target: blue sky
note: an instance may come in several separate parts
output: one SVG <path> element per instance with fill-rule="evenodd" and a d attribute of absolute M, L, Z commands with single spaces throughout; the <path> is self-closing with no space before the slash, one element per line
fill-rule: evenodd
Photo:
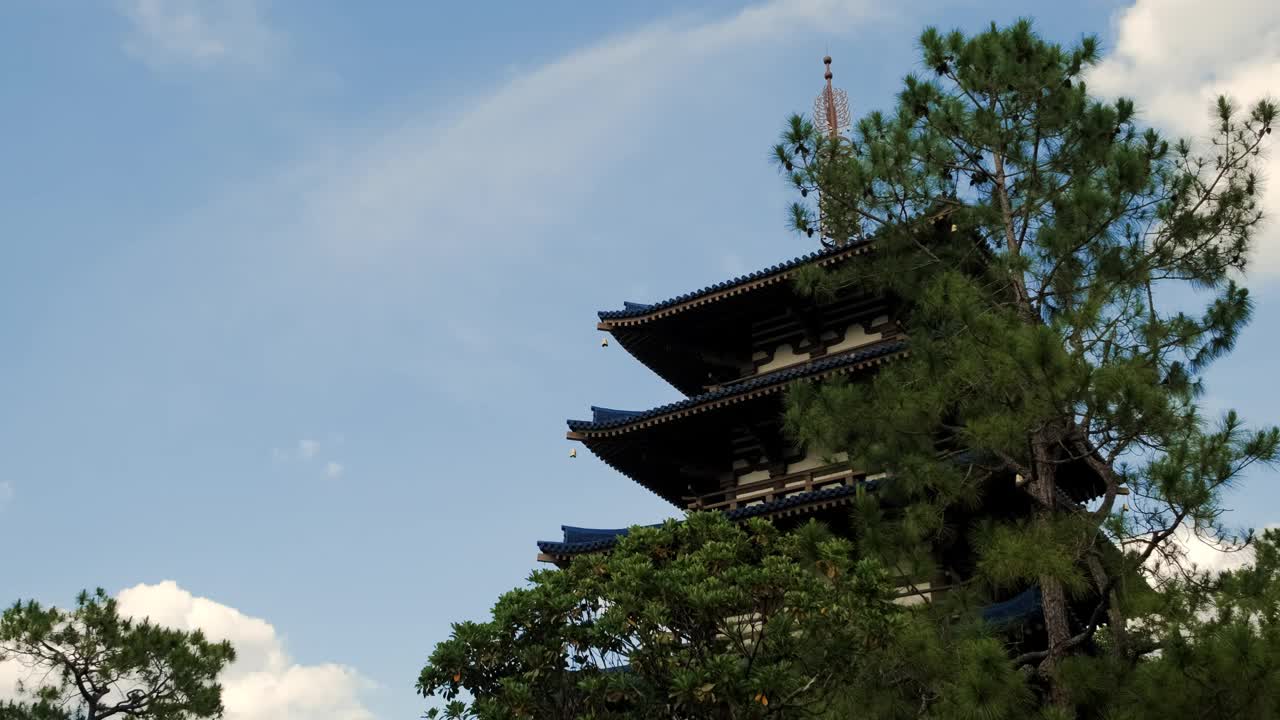
<path fill-rule="evenodd" d="M 0 595 L 65 603 L 84 585 L 129 592 L 135 607 L 182 624 L 219 627 L 247 648 L 228 718 L 411 718 L 423 709 L 411 686 L 428 652 L 454 619 L 475 618 L 534 567 L 535 539 L 555 537 L 560 523 L 611 526 L 659 520 L 672 510 L 585 453 L 570 462 L 563 419 L 586 416 L 588 404 L 643 408 L 677 397 L 618 348 L 600 350 L 594 310 L 678 294 L 812 249 L 785 229 L 787 191 L 766 158 L 786 114 L 810 108 L 828 50 L 856 112 L 887 106 L 904 73 L 916 69 L 915 38 L 926 23 L 971 30 L 1029 13 L 1046 36 L 1066 42 L 1096 31 L 1110 56 L 1096 83 L 1107 92 L 1134 94 L 1150 121 L 1181 133 L 1201 131 L 1205 98 L 1222 88 L 1252 99 L 1279 68 L 1280 11 L 1249 0 L 1229 0 L 1237 12 L 1208 11 L 1192 3 L 884 3 L 795 0 L 756 3 L 384 3 L 155 0 L 10 2 L 1 9 L 0 336 L 0 541 L 6 549 Z M 1258 315 L 1235 354 L 1214 373 L 1209 402 L 1259 420 L 1278 420 L 1273 356 L 1280 347 L 1280 232 L 1268 230 L 1259 256 Z M 1261 473 L 1233 499 L 1238 524 L 1276 522 L 1274 473 Z M 1245 27 L 1212 27 L 1219 15 L 1254 17 Z"/>

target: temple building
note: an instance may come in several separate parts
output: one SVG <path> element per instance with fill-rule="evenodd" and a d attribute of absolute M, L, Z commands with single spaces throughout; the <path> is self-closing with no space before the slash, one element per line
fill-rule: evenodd
<path fill-rule="evenodd" d="M 908 351 L 899 303 L 850 284 L 823 298 L 800 293 L 793 280 L 805 266 L 831 269 L 868 260 L 870 238 L 840 243 L 765 269 L 652 304 L 624 303 L 623 309 L 600 311 L 598 328 L 686 397 L 645 411 L 592 407 L 590 419 L 570 420 L 568 438 L 582 444 L 611 467 L 683 511 L 719 511 L 734 521 L 763 516 L 784 530 L 815 518 L 838 532 L 848 527 L 851 504 L 860 488 L 872 490 L 893 479 L 861 471 L 841 455 L 832 456 L 791 442 L 782 427 L 785 391 L 795 383 L 841 377 L 866 378 Z M 607 552 L 627 530 L 562 527 L 562 538 L 538 542 L 538 560 L 564 566 L 583 553 Z M 973 575 L 971 542 L 962 531 L 934 550 L 937 568 L 931 578 L 902 578 L 929 596 Z M 982 508 L 954 520 L 956 527 L 972 526 L 973 515 L 1026 517 L 1034 508 L 1018 477 L 997 475 L 984 488 Z M 1061 468 L 1059 505 L 1077 507 L 1102 494 L 1103 484 L 1081 461 Z M 997 621 L 1039 616 L 1039 593 L 1034 587 L 992 596 L 982 615 Z M 848 121 L 844 97 L 831 87 L 830 58 L 825 58 L 827 86 L 814 111 L 824 131 L 834 134 Z M 933 232 L 956 231 L 948 221 L 933 225 Z"/>
<path fill-rule="evenodd" d="M 788 443 L 781 425 L 784 390 L 796 381 L 869 373 L 906 349 L 888 301 L 849 288 L 826 303 L 797 293 L 792 280 L 798 268 L 812 264 L 827 267 L 856 260 L 866 249 L 865 243 L 816 252 L 766 269 L 653 304 L 626 303 L 622 310 L 600 311 L 598 328 L 611 334 L 618 344 L 687 397 L 677 402 L 637 412 L 593 407 L 590 420 L 570 420 L 568 438 L 582 443 L 607 464 L 682 510 L 718 510 L 735 519 L 763 516 L 787 526 L 814 517 L 842 516 L 858 485 L 878 479 L 852 470 L 842 456 L 823 458 L 817 451 Z M 608 548 L 622 531 L 565 527 L 563 540 L 539 542 L 540 560 L 561 564 L 578 554 Z"/>
<path fill-rule="evenodd" d="M 634 357 L 686 396 L 677 402 L 639 411 L 592 407 L 590 419 L 568 421 L 568 439 L 579 442 L 613 468 L 683 511 L 720 511 L 733 521 L 763 516 L 784 530 L 815 518 L 838 532 L 849 525 L 850 506 L 860 486 L 870 490 L 892 479 L 859 471 L 844 456 L 824 457 L 819 450 L 790 443 L 782 427 L 784 391 L 794 383 L 844 376 L 867 377 L 908 350 L 893 302 L 848 285 L 826 300 L 799 293 L 794 282 L 795 273 L 808 264 L 826 268 L 861 261 L 870 248 L 866 241 L 825 249 L 774 266 L 653 304 L 625 303 L 623 309 L 600 311 L 598 326 Z M 561 539 L 538 542 L 538 560 L 563 566 L 580 554 L 608 551 L 627 530 L 563 526 Z M 928 597 L 971 575 L 972 550 L 962 533 L 935 550 L 938 568 L 933 577 L 908 579 Z M 979 514 L 1025 516 L 1033 507 L 1013 476 L 993 478 Z M 990 620 L 1001 622 L 1039 618 L 1039 592 L 1032 588 L 996 596 L 981 612 Z M 1082 467 L 1066 474 L 1060 502 L 1078 506 L 1101 494 L 1102 484 Z M 918 592 L 902 601 L 920 601 Z"/>

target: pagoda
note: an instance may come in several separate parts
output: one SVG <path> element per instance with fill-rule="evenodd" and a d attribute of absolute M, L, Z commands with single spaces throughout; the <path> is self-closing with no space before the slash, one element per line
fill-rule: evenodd
<path fill-rule="evenodd" d="M 804 267 L 830 270 L 865 261 L 872 251 L 874 237 L 827 244 L 820 250 L 758 271 L 652 304 L 626 302 L 621 309 L 599 311 L 597 328 L 686 397 L 676 402 L 641 411 L 592 407 L 590 419 L 568 421 L 568 440 L 579 442 L 614 469 L 684 511 L 718 511 L 735 521 L 761 517 L 785 530 L 815 518 L 838 532 L 848 531 L 851 506 L 860 490 L 872 491 L 893 479 L 857 468 L 843 454 L 825 455 L 820 448 L 803 447 L 790 440 L 782 426 L 786 390 L 796 383 L 845 377 L 857 382 L 909 352 L 900 302 L 849 283 L 822 297 L 800 292 L 793 280 Z M 539 560 L 563 567 L 581 554 L 608 551 L 627 530 L 562 526 L 562 538 L 538 542 Z M 935 549 L 936 575 L 906 579 L 924 600 L 973 574 L 971 542 L 961 533 Z M 987 481 L 981 508 L 953 521 L 956 528 L 972 525 L 973 515 L 1025 517 L 1035 509 L 1018 476 L 996 474 Z M 1102 494 L 1103 483 L 1081 462 L 1064 465 L 1058 503 L 1078 507 Z M 982 613 L 991 620 L 1038 614 L 1038 590 L 1029 589 L 995 596 Z M 828 57 L 824 130 L 835 133 L 848 114 L 834 111 L 840 98 L 831 89 Z M 935 222 L 924 233 L 955 231 L 949 222 Z"/>
<path fill-rule="evenodd" d="M 787 525 L 812 517 L 840 515 L 860 485 L 878 479 L 852 469 L 843 456 L 823 457 L 818 451 L 789 443 L 781 426 L 784 392 L 794 382 L 869 373 L 907 350 L 889 301 L 849 287 L 825 301 L 799 294 L 792 280 L 799 269 L 810 264 L 828 268 L 855 260 L 869 248 L 861 243 L 812 253 L 766 269 L 653 304 L 625 303 L 623 309 L 600 311 L 598 326 L 634 357 L 686 396 L 680 401 L 638 412 L 592 406 L 590 420 L 569 420 L 568 439 L 582 443 L 604 462 L 680 509 L 724 511 L 730 518 L 767 517 Z M 540 560 L 563 565 L 577 554 L 607 549 L 623 531 L 565 527 L 563 540 L 539 542 Z"/>
<path fill-rule="evenodd" d="M 601 460 L 682 511 L 719 511 L 733 521 L 762 517 L 784 530 L 815 519 L 839 533 L 849 531 L 850 507 L 860 489 L 872 491 L 893 479 L 858 469 L 842 453 L 831 456 L 788 440 L 782 425 L 784 394 L 794 383 L 846 377 L 857 382 L 909 351 L 895 302 L 849 284 L 825 299 L 800 293 L 793 280 L 806 265 L 827 268 L 857 262 L 870 251 L 870 241 L 829 248 L 653 304 L 625 303 L 623 309 L 600 311 L 598 326 L 634 357 L 686 396 L 677 402 L 639 411 L 591 407 L 591 419 L 568 420 L 568 439 L 582 443 Z M 974 574 L 972 544 L 962 531 L 933 549 L 937 568 L 930 578 L 906 578 L 900 602 L 925 602 Z M 563 526 L 561 539 L 538 541 L 538 560 L 564 567 L 578 555 L 608 551 L 627 530 Z M 1036 643 L 1042 632 L 1037 588 L 996 594 L 980 611 L 988 621 L 1022 627 L 1024 639 Z M 975 514 L 995 517 L 1026 516 L 1035 508 L 1017 476 L 995 475 L 987 483 L 981 508 L 953 521 L 957 529 L 971 526 Z M 1064 469 L 1058 504 L 1078 507 L 1102 495 L 1103 483 L 1081 463 Z M 1073 613 L 1088 612 L 1088 600 L 1074 601 Z"/>

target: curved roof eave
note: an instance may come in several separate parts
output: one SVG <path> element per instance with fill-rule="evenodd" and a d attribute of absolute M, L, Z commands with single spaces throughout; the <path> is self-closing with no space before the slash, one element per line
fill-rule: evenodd
<path fill-rule="evenodd" d="M 789 495 L 773 500 L 722 512 L 728 520 L 739 521 L 754 517 L 796 509 L 810 509 L 815 505 L 826 505 L 853 497 L 860 489 L 875 490 L 878 480 L 870 480 L 850 485 L 845 485 Z M 628 534 L 630 529 L 606 530 L 561 527 L 565 537 L 564 541 L 538 541 L 537 545 L 540 551 L 552 556 L 563 557 L 609 549 L 616 545 L 619 538 Z"/>
<path fill-rule="evenodd" d="M 702 406 L 720 404 L 750 393 L 774 388 L 798 380 L 821 375 L 838 370 L 850 370 L 866 364 L 877 364 L 906 349 L 906 342 L 899 340 L 890 340 L 848 353 L 824 358 L 750 378 L 672 403 L 641 411 L 624 411 L 592 406 L 593 416 L 591 420 L 567 420 L 571 439 L 583 439 L 580 434 L 617 430 L 641 423 L 650 424 L 684 414 Z"/>
<path fill-rule="evenodd" d="M 800 267 L 814 263 L 825 265 L 866 252 L 872 241 L 867 239 L 846 245 L 830 248 L 800 256 L 775 265 L 654 303 L 625 302 L 622 310 L 602 310 L 597 313 L 600 321 L 598 329 L 609 330 L 615 327 L 633 326 L 664 317 L 784 280 Z"/>

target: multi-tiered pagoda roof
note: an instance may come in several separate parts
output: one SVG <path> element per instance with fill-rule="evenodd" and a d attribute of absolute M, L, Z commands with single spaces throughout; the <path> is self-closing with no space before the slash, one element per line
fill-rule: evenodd
<path fill-rule="evenodd" d="M 797 294 L 792 283 L 797 271 L 806 266 L 833 267 L 866 253 L 870 246 L 864 242 L 808 254 L 758 271 L 652 304 L 625 302 L 623 309 L 599 311 L 598 329 L 609 332 L 631 354 L 686 395 L 695 396 L 708 388 L 735 380 L 751 373 L 757 364 L 751 355 L 760 351 L 771 353 L 782 343 L 803 342 L 820 319 L 830 323 L 866 314 L 866 304 L 879 302 L 872 296 L 851 291 L 837 302 L 820 305 Z"/>
<path fill-rule="evenodd" d="M 722 510 L 735 520 L 764 515 L 776 519 L 807 517 L 847 504 L 867 476 L 850 468 L 841 458 L 824 458 L 788 442 L 781 426 L 783 391 L 797 381 L 866 374 L 907 351 L 888 300 L 849 286 L 830 299 L 818 300 L 798 292 L 793 281 L 797 270 L 810 265 L 828 268 L 857 260 L 869 247 L 860 242 L 807 255 L 752 273 L 653 304 L 625 303 L 623 309 L 600 311 L 598 328 L 611 334 L 617 343 L 685 395 L 683 400 L 640 411 L 592 407 L 590 419 L 570 420 L 568 438 L 580 442 L 610 466 L 681 509 Z M 612 545 L 622 531 L 565 527 L 563 540 L 539 542 L 542 559 L 560 563 L 577 553 L 596 551 Z"/>
<path fill-rule="evenodd" d="M 762 516 L 788 524 L 811 517 L 838 518 L 860 488 L 873 489 L 879 479 L 851 467 L 844 457 L 826 457 L 789 441 L 782 427 L 784 391 L 794 383 L 838 377 L 865 377 L 908 352 L 893 301 L 849 285 L 822 299 L 799 292 L 793 279 L 807 265 L 828 269 L 858 261 L 871 249 L 868 242 L 858 242 L 805 255 L 752 273 L 652 304 L 627 302 L 622 309 L 599 311 L 599 329 L 610 333 L 618 344 L 685 395 L 680 401 L 635 411 L 592 406 L 590 419 L 568 420 L 568 438 L 582 443 L 607 464 L 682 510 L 719 510 L 734 520 Z M 610 548 L 625 530 L 565 527 L 561 540 L 539 542 L 540 559 L 561 564 L 578 554 Z M 1079 503 L 1097 495 L 1101 484 L 1081 467 L 1077 473 L 1066 468 L 1065 499 Z"/>

